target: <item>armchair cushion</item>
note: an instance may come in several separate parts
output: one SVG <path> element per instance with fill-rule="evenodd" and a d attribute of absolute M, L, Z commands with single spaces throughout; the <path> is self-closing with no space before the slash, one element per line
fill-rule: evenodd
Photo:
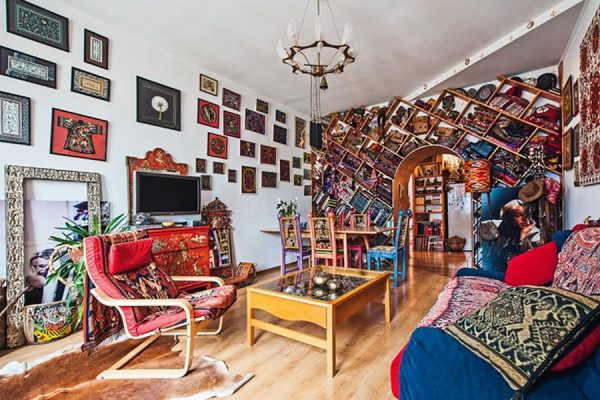
<path fill-rule="evenodd" d="M 193 305 L 195 319 L 202 319 L 215 320 L 219 318 L 235 303 L 237 294 L 235 286 L 231 285 L 224 286 L 194 293 L 182 293 L 178 297 L 188 301 Z M 158 310 L 153 313 L 148 315 L 139 323 L 132 325 L 130 329 L 131 334 L 137 336 L 160 329 L 164 329 L 176 325 L 185 321 L 185 313 L 181 308 L 175 307 L 166 307 L 161 310 Z"/>
<path fill-rule="evenodd" d="M 558 264 L 554 277 L 552 286 L 569 290 L 578 293 L 591 295 L 600 294 L 600 228 L 587 228 L 574 233 L 570 236 L 564 245 L 563 249 L 559 255 Z"/>
<path fill-rule="evenodd" d="M 149 238 L 133 241 L 113 244 L 110 248 L 109 252 L 108 269 L 108 273 L 112 275 L 121 273 L 147 265 L 152 261 L 152 246 L 153 240 Z"/>
<path fill-rule="evenodd" d="M 153 262 L 145 266 L 118 274 L 113 275 L 110 277 L 123 298 L 128 299 L 159 299 L 176 298 L 179 296 L 179 292 L 172 279 L 167 275 Z M 164 306 L 154 306 L 150 307 L 123 307 L 123 311 L 125 315 L 125 324 L 129 327 L 141 322 L 150 315 L 168 309 Z"/>

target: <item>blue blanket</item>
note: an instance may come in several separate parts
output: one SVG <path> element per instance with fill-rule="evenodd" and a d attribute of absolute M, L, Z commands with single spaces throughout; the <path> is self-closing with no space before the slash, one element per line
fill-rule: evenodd
<path fill-rule="evenodd" d="M 514 394 L 500 374 L 484 361 L 465 348 L 456 340 L 439 329 L 431 328 L 418 328 L 412 335 L 403 357 L 400 372 L 400 400 L 469 400 L 510 400 Z M 600 400 L 600 350 L 598 350 L 580 366 L 561 373 L 546 372 L 525 396 L 525 400 Z"/>

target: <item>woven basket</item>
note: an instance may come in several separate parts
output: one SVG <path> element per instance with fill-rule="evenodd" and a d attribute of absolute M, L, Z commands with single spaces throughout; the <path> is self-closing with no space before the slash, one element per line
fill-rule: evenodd
<path fill-rule="evenodd" d="M 463 238 L 458 236 L 453 236 L 447 239 L 447 247 L 449 251 L 462 251 L 466 243 L 466 239 Z"/>

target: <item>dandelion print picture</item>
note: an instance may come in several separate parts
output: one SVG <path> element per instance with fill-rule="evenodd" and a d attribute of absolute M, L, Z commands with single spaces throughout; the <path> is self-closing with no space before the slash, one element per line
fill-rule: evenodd
<path fill-rule="evenodd" d="M 154 82 L 138 76 L 137 79 L 137 122 L 149 124 L 175 130 L 181 130 L 181 116 L 180 101 L 181 95 L 179 90 Z"/>

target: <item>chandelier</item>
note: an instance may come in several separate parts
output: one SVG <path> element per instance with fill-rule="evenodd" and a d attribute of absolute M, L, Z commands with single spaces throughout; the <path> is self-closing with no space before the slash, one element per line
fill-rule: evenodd
<path fill-rule="evenodd" d="M 299 43 L 300 38 L 309 7 L 312 0 L 308 0 L 298 29 L 294 18 L 290 21 L 286 32 L 290 45 L 286 49 L 280 39 L 277 45 L 277 53 L 282 62 L 290 66 L 293 73 L 303 73 L 311 76 L 310 125 L 310 145 L 315 148 L 321 148 L 322 142 L 321 107 L 320 90 L 325 90 L 329 87 L 325 76 L 332 73 L 338 74 L 343 72 L 345 66 L 355 61 L 358 54 L 358 43 L 352 39 L 352 25 L 346 21 L 341 37 L 329 1 L 323 0 L 328 8 L 330 19 L 326 21 L 322 19 L 321 8 L 321 0 L 316 0 L 316 15 L 314 19 L 314 41 L 303 44 Z M 335 35 L 335 41 L 331 39 L 325 40 L 324 25 L 325 23 Z"/>

